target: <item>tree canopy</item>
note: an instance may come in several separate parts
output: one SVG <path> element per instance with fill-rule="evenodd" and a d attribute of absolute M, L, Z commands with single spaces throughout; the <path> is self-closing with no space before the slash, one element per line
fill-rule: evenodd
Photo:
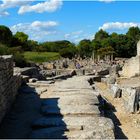
<path fill-rule="evenodd" d="M 7 26 L 1 25 L 0 28 L 0 50 L 1 54 L 6 54 L 10 52 L 13 54 L 17 53 L 15 52 L 21 53 L 25 51 L 49 52 L 56 52 L 60 53 L 62 57 L 67 57 L 71 58 L 75 56 L 76 54 L 81 56 L 83 58 L 87 57 L 91 57 L 93 52 L 94 52 L 95 56 L 99 55 L 103 56 L 112 53 L 117 57 L 131 57 L 136 55 L 136 47 L 137 43 L 140 39 L 140 31 L 139 27 L 130 27 L 126 33 L 127 34 L 119 34 L 114 32 L 110 34 L 102 29 L 95 33 L 95 36 L 93 40 L 85 39 L 81 40 L 78 44 L 75 45 L 75 44 L 67 40 L 53 41 L 52 42 L 48 41 L 42 42 L 40 43 L 34 40 L 29 40 L 29 36 L 23 32 L 17 32 L 13 35 L 11 31 Z"/>
<path fill-rule="evenodd" d="M 7 27 L 3 25 L 0 25 L 0 43 L 2 44 L 6 44 L 4 45 L 10 46 L 12 39 L 12 34 L 11 30 Z"/>
<path fill-rule="evenodd" d="M 87 57 L 91 57 L 93 49 L 92 44 L 91 46 L 91 41 L 86 39 L 82 40 L 81 40 L 78 45 L 78 49 L 79 53 L 82 58 Z"/>

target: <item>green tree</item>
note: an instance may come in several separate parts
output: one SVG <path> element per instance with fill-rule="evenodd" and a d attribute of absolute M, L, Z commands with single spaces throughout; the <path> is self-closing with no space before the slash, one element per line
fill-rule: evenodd
<path fill-rule="evenodd" d="M 130 57 L 133 56 L 137 55 L 136 54 L 136 49 L 137 43 L 140 39 L 140 29 L 137 27 L 130 27 L 127 33 L 126 34 L 126 35 L 128 39 L 128 41 L 126 45 L 127 45 L 128 49 L 128 53 Z"/>
<path fill-rule="evenodd" d="M 115 50 L 117 58 L 118 57 L 131 57 L 131 56 L 128 51 L 131 47 L 128 43 L 129 42 L 129 38 L 125 35 L 121 34 L 118 35 L 111 38 L 113 43 L 112 42 L 113 46 L 114 50 Z M 135 50 L 131 50 L 132 52 Z"/>
<path fill-rule="evenodd" d="M 71 42 L 66 40 L 63 40 L 61 41 L 47 42 L 41 43 L 40 46 L 42 46 L 46 51 L 51 52 L 58 52 L 62 49 L 70 47 L 68 46 L 73 44 Z"/>
<path fill-rule="evenodd" d="M 12 38 L 12 34 L 11 30 L 7 27 L 6 26 L 0 25 L 0 43 L 7 45 L 9 47 L 11 44 Z"/>
<path fill-rule="evenodd" d="M 28 38 L 28 35 L 22 32 L 15 32 L 17 33 L 13 36 L 20 41 L 22 43 L 27 42 Z"/>
<path fill-rule="evenodd" d="M 101 30 L 98 31 L 95 35 L 95 39 L 96 41 L 100 41 L 109 37 L 109 34 L 105 31 L 101 29 Z"/>
<path fill-rule="evenodd" d="M 2 44 L 0 44 L 0 55 L 5 55 L 10 54 L 9 49 L 6 45 Z"/>
<path fill-rule="evenodd" d="M 27 51 L 31 50 L 28 48 L 27 40 L 28 42 L 28 35 L 22 32 L 17 32 L 13 37 L 12 46 L 14 47 L 18 46 L 22 46 L 22 49 L 26 51 Z"/>
<path fill-rule="evenodd" d="M 91 41 L 86 39 L 82 40 L 81 40 L 78 45 L 78 49 L 79 53 L 82 58 L 87 57 L 91 57 L 93 49 L 92 44 L 91 46 Z"/>
<path fill-rule="evenodd" d="M 62 57 L 69 58 L 71 59 L 76 55 L 77 51 L 75 44 L 68 44 L 70 45 L 66 48 L 61 49 L 59 52 Z"/>
<path fill-rule="evenodd" d="M 36 51 L 36 48 L 39 46 L 37 41 L 31 40 L 29 40 L 27 41 L 28 51 Z"/>
<path fill-rule="evenodd" d="M 106 55 L 110 55 L 115 53 L 114 49 L 110 46 L 102 48 L 101 48 L 97 50 L 97 54 L 99 54 L 102 58 Z"/>
<path fill-rule="evenodd" d="M 140 39 L 140 29 L 137 27 L 130 27 L 127 33 L 126 34 L 127 37 L 131 39 L 133 40 L 131 41 L 138 42 Z"/>

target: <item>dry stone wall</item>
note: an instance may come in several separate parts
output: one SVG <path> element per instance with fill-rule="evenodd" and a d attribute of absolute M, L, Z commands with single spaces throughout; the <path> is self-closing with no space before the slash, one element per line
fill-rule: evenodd
<path fill-rule="evenodd" d="M 21 83 L 21 80 L 20 75 L 16 74 L 14 74 L 13 61 L 13 60 L 11 55 L 8 55 L 4 56 L 0 56 L 0 122 L 1 122 L 4 116 L 10 107 L 15 98 L 16 94 L 17 96 L 17 91 Z"/>

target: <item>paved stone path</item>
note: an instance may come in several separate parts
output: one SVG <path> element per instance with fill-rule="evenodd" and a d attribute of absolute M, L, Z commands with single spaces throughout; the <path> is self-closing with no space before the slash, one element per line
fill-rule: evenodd
<path fill-rule="evenodd" d="M 97 97 L 99 93 L 93 89 L 87 81 L 89 77 L 83 76 L 74 76 L 76 77 L 69 78 L 65 80 L 60 81 L 53 84 L 49 84 L 45 81 L 38 81 L 35 83 L 27 83 L 30 85 L 28 86 L 21 87 L 20 92 L 11 111 L 5 118 L 0 128 L 0 138 L 14 138 L 12 139 L 19 138 L 17 139 L 24 138 L 32 138 L 59 139 L 82 139 L 114 139 L 114 126 L 112 121 L 108 118 L 101 116 L 101 110 L 99 109 L 100 103 Z"/>
<path fill-rule="evenodd" d="M 80 77 L 75 76 L 75 77 L 55 83 L 50 89 L 51 89 L 41 95 L 42 101 L 41 113 L 42 111 L 43 116 L 33 122 L 32 126 L 34 129 L 31 134 L 29 138 L 54 138 L 79 139 L 114 139 L 114 127 L 112 121 L 109 119 L 101 116 L 99 108 L 100 103 L 97 97 L 98 93 L 94 90 L 92 88 L 87 81 L 88 77 L 84 76 L 78 76 Z"/>

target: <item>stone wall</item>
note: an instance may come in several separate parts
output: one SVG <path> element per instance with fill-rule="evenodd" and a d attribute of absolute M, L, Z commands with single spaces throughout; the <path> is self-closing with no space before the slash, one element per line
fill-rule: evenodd
<path fill-rule="evenodd" d="M 128 78 L 140 75 L 140 40 L 137 44 L 137 56 L 135 57 L 133 57 L 126 61 L 125 65 L 124 66 L 122 71 L 121 76 L 128 77 Z"/>
<path fill-rule="evenodd" d="M 132 57 L 131 59 L 127 60 L 123 68 L 122 75 L 122 76 L 130 78 L 129 77 L 139 76 L 140 74 L 140 56 L 135 56 L 137 57 Z"/>
<path fill-rule="evenodd" d="M 4 56 L 0 56 L 0 122 L 1 122 L 4 116 L 10 107 L 14 100 L 16 95 L 17 95 L 17 91 L 19 87 L 21 84 L 21 80 L 20 75 L 14 73 L 13 64 L 13 60 L 11 55 L 8 55 Z"/>

